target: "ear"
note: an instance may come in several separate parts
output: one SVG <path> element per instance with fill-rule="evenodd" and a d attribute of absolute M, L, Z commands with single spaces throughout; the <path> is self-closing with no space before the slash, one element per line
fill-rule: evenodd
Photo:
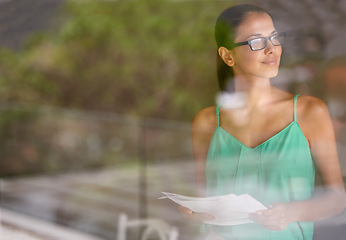
<path fill-rule="evenodd" d="M 228 66 L 233 67 L 235 64 L 231 51 L 224 47 L 220 47 L 218 50 L 219 55 Z"/>

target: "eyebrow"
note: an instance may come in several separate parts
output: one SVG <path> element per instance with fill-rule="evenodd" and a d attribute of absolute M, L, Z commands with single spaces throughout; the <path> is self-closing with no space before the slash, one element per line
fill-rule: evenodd
<path fill-rule="evenodd" d="M 245 39 L 247 39 L 251 37 L 262 37 L 262 34 L 253 34 L 249 36 Z M 277 32 L 277 30 L 275 30 L 272 32 L 271 32 L 270 36 L 271 35 Z"/>

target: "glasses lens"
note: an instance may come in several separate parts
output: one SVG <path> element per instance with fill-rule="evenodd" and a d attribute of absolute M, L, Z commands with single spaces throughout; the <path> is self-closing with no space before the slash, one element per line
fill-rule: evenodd
<path fill-rule="evenodd" d="M 264 48 L 265 48 L 266 44 L 266 38 L 262 38 L 262 37 L 260 38 L 256 38 L 249 41 L 250 46 L 253 51 L 260 50 Z"/>
<path fill-rule="evenodd" d="M 279 33 L 275 35 L 273 35 L 270 39 L 271 41 L 274 46 L 282 45 L 285 41 L 285 33 Z"/>

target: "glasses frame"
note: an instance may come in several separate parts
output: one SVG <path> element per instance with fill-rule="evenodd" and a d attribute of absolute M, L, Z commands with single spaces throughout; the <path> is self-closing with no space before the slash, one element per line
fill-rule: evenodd
<path fill-rule="evenodd" d="M 286 33 L 284 32 L 279 32 L 277 33 L 272 35 L 268 37 L 259 37 L 246 41 L 236 43 L 235 42 L 233 46 L 236 47 L 238 46 L 249 45 L 251 50 L 253 51 L 257 51 L 262 50 L 266 48 L 268 43 L 268 39 L 274 46 L 279 46 L 284 44 L 285 43 L 285 39 Z M 252 42 L 253 41 L 259 39 L 266 39 L 264 47 L 259 49 L 253 49 L 251 44 Z M 283 35 L 284 40 L 283 41 L 282 43 L 278 44 L 274 44 L 272 40 L 275 37 L 279 35 Z"/>

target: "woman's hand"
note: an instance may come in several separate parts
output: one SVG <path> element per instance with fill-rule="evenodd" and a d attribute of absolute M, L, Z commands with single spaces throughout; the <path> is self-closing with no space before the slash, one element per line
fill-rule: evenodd
<path fill-rule="evenodd" d="M 251 213 L 249 214 L 249 218 L 258 223 L 264 227 L 271 230 L 280 231 L 286 228 L 289 223 L 296 221 L 297 217 L 297 216 L 296 212 L 291 203 L 273 203 L 272 205 L 268 206 L 268 209 L 264 210 L 257 211 L 256 213 Z"/>
<path fill-rule="evenodd" d="M 205 221 L 211 221 L 215 219 L 215 217 L 211 215 L 206 213 L 202 213 L 194 212 L 188 208 L 184 207 L 180 205 L 179 206 L 179 210 L 186 218 L 194 220 Z"/>

